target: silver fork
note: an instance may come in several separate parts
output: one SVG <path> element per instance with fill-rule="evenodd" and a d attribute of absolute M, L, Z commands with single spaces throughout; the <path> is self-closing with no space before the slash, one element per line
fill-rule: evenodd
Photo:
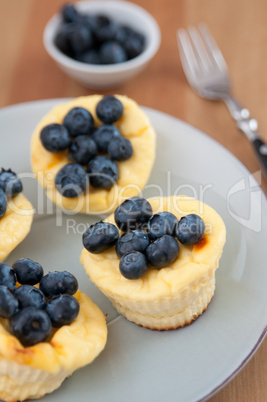
<path fill-rule="evenodd" d="M 202 97 L 213 100 L 221 100 L 225 102 L 238 127 L 247 137 L 251 143 L 256 153 L 264 174 L 267 180 L 267 146 L 260 137 L 258 130 L 258 124 L 256 120 L 250 117 L 249 111 L 238 103 L 231 94 L 231 82 L 227 65 L 221 52 L 212 36 L 209 32 L 205 24 L 202 23 L 198 25 L 198 29 L 192 26 L 188 28 L 188 32 L 181 28 L 177 32 L 178 45 L 183 68 L 188 81 L 192 88 Z"/>

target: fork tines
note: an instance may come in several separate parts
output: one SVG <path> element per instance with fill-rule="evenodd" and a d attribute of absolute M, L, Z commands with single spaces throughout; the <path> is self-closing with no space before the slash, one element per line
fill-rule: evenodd
<path fill-rule="evenodd" d="M 191 26 L 188 28 L 188 32 L 184 29 L 178 29 L 177 34 L 178 44 L 182 63 L 186 74 L 191 74 L 195 75 L 200 70 L 209 70 L 212 68 L 218 68 L 223 72 L 227 71 L 227 66 L 221 52 L 212 36 L 208 30 L 207 26 L 203 23 L 199 23 L 198 28 Z"/>

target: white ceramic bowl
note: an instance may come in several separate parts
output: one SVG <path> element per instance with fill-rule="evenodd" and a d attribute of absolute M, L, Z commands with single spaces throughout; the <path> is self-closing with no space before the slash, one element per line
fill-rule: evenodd
<path fill-rule="evenodd" d="M 108 89 L 117 87 L 121 85 L 144 69 L 145 67 L 155 54 L 159 48 L 161 37 L 159 26 L 153 17 L 144 9 L 132 3 L 124 1 L 84 1 L 75 3 L 75 7 L 84 14 L 89 13 L 96 14 L 100 13 L 108 16 L 112 18 L 117 22 L 131 27 L 143 33 L 146 38 L 146 43 L 144 51 L 138 56 L 128 61 L 122 63 L 109 65 L 92 65 L 77 61 L 65 55 L 55 46 L 54 39 L 62 20 L 59 14 L 54 15 L 47 24 L 44 31 L 43 38 L 44 45 L 48 53 L 56 62 L 61 69 L 67 74 L 85 86 L 94 89 Z"/>

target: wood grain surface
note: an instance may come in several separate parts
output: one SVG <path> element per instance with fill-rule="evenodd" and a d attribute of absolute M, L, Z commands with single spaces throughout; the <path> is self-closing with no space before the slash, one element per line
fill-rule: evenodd
<path fill-rule="evenodd" d="M 126 85 L 115 90 L 118 93 L 125 94 L 135 99 L 139 104 L 160 110 L 177 117 L 202 130 L 222 144 L 230 151 L 253 173 L 259 171 L 259 165 L 247 140 L 237 129 L 226 108 L 222 103 L 203 100 L 190 89 L 184 77 L 177 50 L 176 35 L 177 28 L 204 21 L 212 32 L 224 55 L 229 67 L 233 83 L 234 94 L 259 122 L 259 130 L 267 143 L 267 30 L 266 26 L 267 0 L 134 0 L 133 2 L 144 7 L 158 20 L 162 34 L 162 43 L 159 51 L 147 69 Z M 59 0 L 0 0 L 0 26 L 1 30 L 0 41 L 0 107 L 22 102 L 47 98 L 70 97 L 94 93 L 81 86 L 61 72 L 46 53 L 42 43 L 42 33 L 46 23 L 65 1 Z M 224 388 L 210 399 L 214 402 L 258 402 L 267 400 L 266 380 L 267 376 L 267 340 L 265 340 L 245 368 Z M 266 179 L 262 178 L 262 186 L 266 192 L 267 186 Z"/>

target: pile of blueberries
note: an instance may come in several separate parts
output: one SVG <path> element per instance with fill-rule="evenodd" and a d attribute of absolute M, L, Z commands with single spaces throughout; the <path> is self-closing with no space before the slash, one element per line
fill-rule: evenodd
<path fill-rule="evenodd" d="M 68 157 L 72 163 L 65 165 L 57 174 L 55 180 L 56 189 L 65 197 L 70 198 L 76 197 L 83 193 L 86 189 L 88 182 L 95 188 L 108 189 L 112 187 L 118 180 L 119 172 L 117 161 L 121 162 L 130 158 L 133 153 L 131 142 L 126 138 L 122 136 L 118 128 L 112 124 L 120 119 L 123 113 L 123 104 L 115 97 L 110 95 L 103 97 L 96 107 L 96 113 L 98 117 L 104 124 L 95 129 L 95 125 L 93 117 L 89 111 L 81 107 L 76 107 L 70 110 L 64 118 L 63 124 L 51 124 L 43 128 L 40 135 L 41 142 L 45 149 L 51 152 L 56 153 L 68 150 Z"/>
<path fill-rule="evenodd" d="M 10 169 L 6 170 L 2 168 L 0 172 L 0 219 L 5 215 L 7 207 L 7 199 L 13 197 L 21 192 L 23 188 L 20 180 L 14 172 Z"/>
<path fill-rule="evenodd" d="M 121 63 L 136 57 L 142 53 L 145 47 L 145 37 L 142 33 L 138 32 L 130 27 L 125 25 L 120 25 L 106 15 L 96 15 L 92 14 L 86 15 L 79 13 L 75 7 L 71 4 L 67 4 L 63 8 L 61 13 L 63 21 L 55 37 L 55 44 L 63 53 L 72 58 L 85 63 L 97 65 Z"/>
<path fill-rule="evenodd" d="M 38 263 L 30 259 L 23 258 L 14 263 L 12 267 L 0 262 L 0 318 L 10 319 L 9 326 L 10 333 L 18 338 L 22 345 L 26 347 L 45 341 L 51 333 L 52 327 L 57 328 L 70 324 L 75 320 L 78 315 L 80 306 L 76 298 L 72 296 L 78 290 L 78 283 L 76 278 L 70 273 L 66 271 L 54 271 L 44 275 L 42 266 Z M 39 288 L 33 286 L 39 283 Z"/>
<path fill-rule="evenodd" d="M 178 241 L 187 246 L 191 246 L 199 242 L 203 237 L 205 230 L 205 224 L 201 217 L 195 214 L 190 214 L 183 217 L 178 221 L 177 217 L 173 214 L 169 212 L 163 212 L 153 215 L 151 206 L 149 202 L 143 198 L 133 197 L 123 202 L 115 211 L 114 217 L 117 227 L 113 224 L 102 221 L 90 226 L 83 234 L 83 245 L 89 252 L 98 254 L 103 252 L 115 245 L 115 251 L 120 260 L 119 268 L 122 275 L 128 279 L 137 279 L 143 276 L 147 272 L 149 264 L 156 269 L 160 269 L 169 265 L 175 261 L 178 256 L 180 250 Z M 124 232 L 119 238 L 119 229 Z"/>

